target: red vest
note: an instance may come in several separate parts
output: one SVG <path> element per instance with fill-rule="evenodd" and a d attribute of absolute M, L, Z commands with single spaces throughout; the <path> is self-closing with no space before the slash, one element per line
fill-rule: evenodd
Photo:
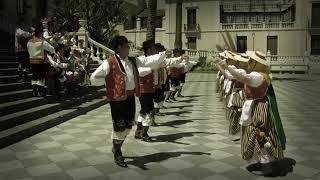
<path fill-rule="evenodd" d="M 244 84 L 236 80 L 232 80 L 233 82 L 232 81 L 233 85 L 233 88 L 239 89 L 243 89 L 244 88 Z"/>
<path fill-rule="evenodd" d="M 266 96 L 268 88 L 268 85 L 266 81 L 264 81 L 263 84 L 258 87 L 252 87 L 246 84 L 244 86 L 244 91 L 245 97 L 247 100 L 251 100 L 260 99 Z"/>
<path fill-rule="evenodd" d="M 171 67 L 173 68 L 170 68 L 170 76 L 174 78 L 178 78 L 180 75 L 180 69 L 175 67 Z"/>
<path fill-rule="evenodd" d="M 135 89 L 131 91 L 127 91 L 126 89 L 125 78 L 126 74 L 120 60 L 117 60 L 116 56 L 112 55 L 108 60 L 109 66 L 110 66 L 110 70 L 109 74 L 105 77 L 106 87 L 106 95 L 108 100 L 111 101 L 122 101 L 126 100 L 128 96 L 132 96 L 135 94 L 140 97 L 139 87 L 138 82 L 139 82 L 137 66 L 136 68 L 135 62 L 129 58 L 133 66 L 133 72 L 135 80 Z"/>
<path fill-rule="evenodd" d="M 149 74 L 143 77 L 139 77 L 140 88 L 140 92 L 143 93 L 154 93 L 155 91 L 154 79 L 153 70 L 152 73 Z"/>

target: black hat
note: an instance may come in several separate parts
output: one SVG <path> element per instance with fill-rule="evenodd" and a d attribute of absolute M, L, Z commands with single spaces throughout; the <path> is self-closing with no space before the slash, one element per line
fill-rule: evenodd
<path fill-rule="evenodd" d="M 44 29 L 42 25 L 43 24 L 37 24 L 34 31 L 36 33 L 40 33 L 44 31 Z"/>
<path fill-rule="evenodd" d="M 120 36 L 118 35 L 116 36 L 112 39 L 110 44 L 111 48 L 113 51 L 117 51 L 118 46 L 123 46 L 121 45 L 127 44 L 129 43 L 128 39 L 124 36 Z"/>
<path fill-rule="evenodd" d="M 144 40 L 142 47 L 144 52 L 146 53 L 148 49 L 155 48 L 156 47 L 154 41 L 152 40 L 146 40 L 145 42 Z"/>

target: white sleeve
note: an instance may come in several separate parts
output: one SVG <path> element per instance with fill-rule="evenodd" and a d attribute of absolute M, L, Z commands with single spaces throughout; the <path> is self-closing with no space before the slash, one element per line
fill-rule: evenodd
<path fill-rule="evenodd" d="M 257 72 L 250 72 L 252 73 L 245 75 L 250 78 L 250 82 L 249 85 L 253 87 L 258 87 L 264 82 L 264 78 L 263 75 Z"/>
<path fill-rule="evenodd" d="M 47 55 L 49 63 L 52 67 L 57 68 L 58 67 L 58 63 L 53 60 L 52 56 L 48 55 Z"/>
<path fill-rule="evenodd" d="M 166 66 L 173 67 L 178 66 L 181 61 L 181 57 L 174 57 L 170 58 L 166 58 L 165 61 Z"/>
<path fill-rule="evenodd" d="M 50 45 L 52 44 L 49 44 L 46 40 L 45 42 L 44 40 L 43 45 L 44 50 L 49 51 L 47 52 L 55 53 L 55 50 L 53 46 Z"/>
<path fill-rule="evenodd" d="M 43 37 L 47 40 L 53 37 L 48 34 L 50 33 L 46 31 L 43 33 Z"/>
<path fill-rule="evenodd" d="M 149 56 L 145 57 L 147 56 L 142 56 L 135 58 L 137 59 L 136 63 L 137 61 L 137 66 L 140 67 L 147 66 L 153 68 L 151 69 L 156 69 L 160 67 L 161 62 L 163 62 L 166 57 L 166 54 L 163 52 L 161 52 L 161 53 Z"/>
<path fill-rule="evenodd" d="M 26 31 L 23 31 L 23 30 L 19 28 L 19 29 L 16 30 L 16 36 L 19 36 L 28 37 L 32 36 L 32 34 Z"/>
<path fill-rule="evenodd" d="M 109 64 L 107 60 L 106 60 L 91 74 L 90 79 L 91 83 L 96 86 L 103 85 L 105 84 L 105 80 L 104 77 L 109 74 L 110 70 L 110 68 Z"/>
<path fill-rule="evenodd" d="M 151 67 L 138 67 L 139 76 L 142 77 L 143 77 L 151 73 L 152 73 L 152 71 Z"/>
<path fill-rule="evenodd" d="M 227 70 L 225 70 L 225 78 L 229 79 L 233 79 L 233 75 Z"/>

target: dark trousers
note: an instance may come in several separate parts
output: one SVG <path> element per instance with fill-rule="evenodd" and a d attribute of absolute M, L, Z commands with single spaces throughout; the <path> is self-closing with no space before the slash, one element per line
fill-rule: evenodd
<path fill-rule="evenodd" d="M 152 113 L 152 112 L 154 109 L 154 105 L 153 101 L 154 97 L 154 93 L 141 93 L 141 97 L 140 95 L 139 99 L 141 107 L 140 114 L 144 115 Z"/>
<path fill-rule="evenodd" d="M 32 80 L 34 81 L 41 80 L 45 79 L 47 70 L 48 68 L 48 64 L 31 64 L 32 72 Z"/>
<path fill-rule="evenodd" d="M 120 132 L 125 130 L 126 129 L 131 129 L 134 124 L 135 114 L 136 110 L 135 101 L 135 96 L 128 96 L 126 100 L 122 101 L 113 101 L 109 102 L 111 110 L 112 120 L 113 124 L 113 128 L 115 132 Z"/>

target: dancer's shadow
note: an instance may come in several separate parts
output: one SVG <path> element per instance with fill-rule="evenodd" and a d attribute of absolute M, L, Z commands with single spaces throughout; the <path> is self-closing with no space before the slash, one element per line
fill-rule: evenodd
<path fill-rule="evenodd" d="M 173 115 L 183 117 L 188 117 L 186 116 L 182 116 L 182 114 L 185 114 L 192 113 L 192 112 L 184 110 L 182 111 L 168 112 L 165 113 L 165 115 Z"/>
<path fill-rule="evenodd" d="M 170 109 L 175 108 L 182 109 L 188 107 L 192 107 L 195 105 L 183 105 L 179 106 L 170 106 Z"/>
<path fill-rule="evenodd" d="M 192 99 L 188 99 L 186 100 L 178 100 L 178 102 L 190 103 L 189 102 L 191 103 L 199 100 Z"/>
<path fill-rule="evenodd" d="M 170 159 L 170 158 L 174 158 L 178 157 L 182 155 L 211 155 L 211 153 L 197 152 L 161 152 L 157 153 L 143 156 L 135 157 L 130 156 L 124 158 L 131 159 L 133 159 L 126 162 L 129 164 L 130 166 L 130 164 L 140 168 L 144 170 L 148 170 L 146 164 L 152 162 L 159 162 Z"/>
<path fill-rule="evenodd" d="M 164 135 L 160 135 L 152 137 L 153 138 L 155 142 L 166 142 L 180 144 L 187 145 L 191 145 L 188 143 L 177 142 L 177 140 L 185 137 L 191 137 L 195 135 L 193 134 L 215 134 L 217 133 L 203 132 L 180 132 L 182 133 L 168 134 Z"/>
<path fill-rule="evenodd" d="M 159 124 L 158 126 L 166 126 L 174 128 L 178 128 L 177 126 L 193 122 L 192 120 L 172 120 L 174 121 L 170 121 Z"/>
<path fill-rule="evenodd" d="M 208 119 L 189 119 L 187 120 L 175 120 L 169 121 L 159 124 L 159 126 L 166 126 L 174 128 L 178 128 L 177 126 L 193 122 L 195 120 L 210 120 Z"/>
<path fill-rule="evenodd" d="M 256 173 L 259 171 L 261 172 L 261 168 L 260 164 L 257 163 L 247 166 L 247 170 L 252 173 L 256 175 L 261 175 L 267 177 L 271 177 L 286 176 L 289 172 L 293 172 L 293 167 L 296 163 L 296 161 L 294 159 L 290 158 L 283 158 L 283 159 L 271 162 L 272 172 L 273 173 L 266 175 L 261 174 L 263 173 Z"/>

